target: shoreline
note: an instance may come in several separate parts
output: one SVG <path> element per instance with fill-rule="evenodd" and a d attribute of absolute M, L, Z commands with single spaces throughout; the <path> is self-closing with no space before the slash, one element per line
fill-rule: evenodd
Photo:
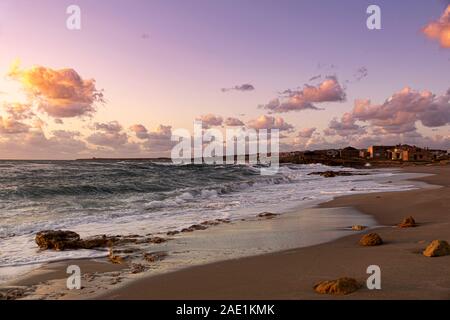
<path fill-rule="evenodd" d="M 157 279 L 161 279 L 170 278 L 178 275 L 189 274 L 185 277 L 191 277 L 190 272 L 196 274 L 197 268 L 214 269 L 216 264 L 221 265 L 236 261 L 246 261 L 246 259 L 256 259 L 259 257 L 267 257 L 280 255 L 289 254 L 293 251 L 300 250 L 305 250 L 316 247 L 325 246 L 339 241 L 344 238 L 358 236 L 356 235 L 347 235 L 356 232 L 351 231 L 344 235 L 339 235 L 328 241 L 301 247 L 296 247 L 290 238 L 290 247 L 285 248 L 281 247 L 267 253 L 263 252 L 255 252 L 247 255 L 234 257 L 230 256 L 218 261 L 205 261 L 196 265 L 186 266 L 172 270 L 166 270 L 160 274 L 145 274 L 131 279 L 127 278 L 123 285 L 117 286 L 121 281 L 118 271 L 123 270 L 124 266 L 113 265 L 105 259 L 95 259 L 77 260 L 77 264 L 79 264 L 86 273 L 91 271 L 95 274 L 101 272 L 106 273 L 106 281 L 113 285 L 109 290 L 103 290 L 98 294 L 95 293 L 95 286 L 104 286 L 105 276 L 99 282 L 95 281 L 90 286 L 87 291 L 80 295 L 51 294 L 47 296 L 49 287 L 40 289 L 29 297 L 33 299 L 40 295 L 49 298 L 76 299 L 92 298 L 107 299 L 115 298 L 126 299 L 191 299 L 191 296 L 178 296 L 176 292 L 177 287 L 166 288 L 165 293 L 157 292 L 152 293 L 144 292 L 146 286 L 144 283 L 157 281 Z M 44 265 L 37 273 L 24 277 L 13 284 L 18 286 L 30 285 L 37 282 L 48 281 L 49 285 L 66 291 L 64 287 L 66 275 L 61 269 L 74 261 L 63 261 Z M 359 194 L 347 196 L 338 196 L 332 201 L 321 203 L 314 207 L 318 210 L 334 210 L 341 208 L 339 214 L 342 215 L 351 211 L 345 201 L 339 200 L 356 197 L 363 197 L 378 195 L 378 193 L 369 193 L 367 194 Z M 263 224 L 271 223 L 267 220 L 257 220 L 253 221 L 237 222 L 241 226 L 233 225 L 228 225 L 222 226 L 229 231 L 230 227 L 236 233 L 243 224 L 254 223 L 260 228 Z M 192 299 L 207 299 L 211 296 L 210 289 L 205 289 L 202 297 L 201 292 L 197 292 Z M 430 177 L 420 178 L 409 177 L 411 178 L 400 178 L 399 180 L 405 183 L 413 181 L 420 183 L 427 183 L 423 180 Z M 368 213 L 355 206 L 360 218 Z M 289 214 L 283 214 L 278 220 L 283 219 L 289 223 Z M 371 223 L 371 227 L 376 227 L 380 224 L 390 224 L 377 219 L 378 224 Z M 215 298 L 233 299 L 237 297 L 231 295 L 228 297 L 219 295 Z M 351 221 L 359 222 L 364 220 L 357 220 L 355 216 L 350 220 L 350 226 L 357 223 L 351 223 Z M 277 296 L 263 296 L 262 299 L 277 299 Z M 195 232 L 192 236 L 197 238 L 208 229 L 199 233 Z M 249 294 L 243 298 L 259 298 L 250 294 L 250 289 Z M 414 173 L 418 170 L 403 170 L 401 171 Z M 214 227 L 210 232 L 217 233 L 217 227 Z M 393 194 L 409 192 L 411 191 L 397 191 Z M 281 241 L 272 235 L 272 240 Z M 64 278 L 64 283 L 61 285 L 61 278 Z M 290 214 L 298 214 L 298 210 Z M 286 229 L 286 224 L 280 228 Z M 387 192 L 383 192 L 379 194 L 387 194 Z M 280 221 L 274 223 L 280 225 Z M 133 292 L 138 295 L 129 294 Z M 290 222 L 296 222 L 295 219 Z M 251 235 L 248 239 L 252 239 Z M 184 283 L 182 279 L 180 283 Z M 190 287 L 192 284 L 188 282 Z M 220 291 L 215 293 L 220 294 Z"/>
<path fill-rule="evenodd" d="M 201 299 L 385 299 L 450 299 L 450 281 L 447 276 L 450 271 L 450 256 L 435 258 L 422 257 L 421 252 L 428 243 L 435 239 L 450 240 L 450 166 L 440 167 L 411 167 L 402 172 L 432 174 L 426 177 L 410 179 L 417 181 L 439 186 L 439 188 L 422 189 L 399 192 L 372 193 L 339 197 L 318 206 L 325 208 L 352 207 L 364 213 L 372 215 L 381 224 L 386 226 L 377 228 L 376 232 L 384 239 L 385 244 L 378 247 L 359 247 L 357 243 L 362 234 L 350 235 L 324 244 L 203 265 L 157 276 L 147 277 L 97 297 L 99 299 L 180 299 L 184 300 Z M 318 295 L 312 288 L 315 282 L 349 276 L 364 282 L 368 276 L 366 272 L 368 265 L 380 265 L 382 276 L 382 290 L 369 290 L 365 288 L 347 296 Z M 412 214 L 420 226 L 415 228 L 403 229 L 391 227 Z"/>

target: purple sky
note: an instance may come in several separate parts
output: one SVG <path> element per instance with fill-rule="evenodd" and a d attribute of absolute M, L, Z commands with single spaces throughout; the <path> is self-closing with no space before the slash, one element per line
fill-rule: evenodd
<path fill-rule="evenodd" d="M 443 16 L 449 1 L 430 0 L 378 1 L 351 0 L 341 1 L 234 0 L 124 1 L 1 0 L 0 9 L 0 149 L 0 158 L 74 158 L 82 156 L 145 156 L 166 155 L 170 147 L 170 131 L 177 128 L 191 129 L 194 118 L 213 119 L 236 118 L 249 126 L 284 128 L 283 148 L 302 149 L 347 145 L 362 147 L 370 143 L 390 143 L 405 142 L 444 148 L 450 148 L 450 80 L 450 50 L 421 32 L 425 26 Z M 70 32 L 66 27 L 66 7 L 75 3 L 81 8 L 82 30 Z M 380 5 L 382 17 L 382 30 L 368 30 L 366 8 L 371 4 Z M 450 28 L 450 16 L 441 20 L 444 32 Z M 104 103 L 97 100 L 96 90 L 103 90 Z M 290 98 L 278 94 L 291 88 Z M 354 110 L 355 100 L 371 100 L 355 104 L 361 107 Z M 240 90 L 245 83 L 255 90 Z M 272 107 L 277 97 L 280 105 Z M 21 63 L 11 68 L 18 58 Z"/>

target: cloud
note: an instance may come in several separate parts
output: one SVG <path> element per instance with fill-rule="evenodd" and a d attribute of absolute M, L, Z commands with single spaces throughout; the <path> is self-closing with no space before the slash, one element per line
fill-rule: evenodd
<path fill-rule="evenodd" d="M 172 136 L 172 127 L 165 125 L 159 125 L 155 131 L 150 131 L 144 126 L 140 124 L 136 124 L 131 127 L 130 130 L 135 133 L 136 137 L 143 141 L 141 145 L 144 151 L 152 154 L 153 155 L 161 155 L 168 156 L 171 150 L 177 142 L 171 140 Z"/>
<path fill-rule="evenodd" d="M 32 107 L 30 104 L 14 103 L 6 103 L 4 106 L 5 111 L 12 119 L 17 120 L 25 120 L 33 118 L 36 114 L 32 111 Z"/>
<path fill-rule="evenodd" d="M 286 122 L 283 118 L 279 117 L 274 117 L 266 115 L 262 115 L 256 119 L 252 120 L 247 123 L 247 127 L 258 130 L 261 129 L 277 129 L 280 131 L 288 131 L 288 132 L 292 131 L 294 127 Z"/>
<path fill-rule="evenodd" d="M 450 48 L 450 4 L 449 4 L 442 15 L 438 20 L 429 23 L 421 30 L 426 36 L 431 39 L 439 42 L 441 47 L 446 48 Z"/>
<path fill-rule="evenodd" d="M 224 122 L 225 125 L 228 126 L 244 126 L 244 124 L 240 119 L 232 117 L 228 117 Z"/>
<path fill-rule="evenodd" d="M 316 128 L 306 128 L 301 130 L 300 130 L 297 135 L 297 137 L 302 138 L 311 138 L 313 134 L 316 130 Z"/>
<path fill-rule="evenodd" d="M 223 118 L 220 116 L 212 114 L 207 114 L 196 118 L 197 121 L 202 121 L 203 127 L 207 129 L 214 126 L 221 126 L 223 122 Z"/>
<path fill-rule="evenodd" d="M 255 90 L 254 86 L 251 84 L 245 83 L 247 84 L 237 85 L 231 88 L 222 88 L 221 91 L 224 92 L 235 91 L 246 92 Z"/>
<path fill-rule="evenodd" d="M 315 103 L 332 102 L 340 102 L 345 101 L 346 97 L 345 90 L 339 83 L 336 77 L 330 76 L 316 86 L 306 85 L 300 90 L 287 90 L 282 93 L 288 96 L 281 100 L 278 98 L 274 99 L 267 104 L 258 107 L 269 110 L 275 113 L 280 113 L 294 111 L 299 111 L 309 109 L 316 110 L 320 109 L 314 105 Z"/>
<path fill-rule="evenodd" d="M 450 124 L 450 92 L 440 95 L 436 95 L 426 90 L 421 92 L 413 90 L 408 87 L 406 87 L 395 93 L 382 104 L 372 104 L 370 100 L 361 99 L 355 101 L 354 107 L 352 111 L 344 114 L 340 120 L 333 119 L 324 131 L 325 135 L 337 135 L 343 137 L 355 135 L 361 135 L 367 132 L 367 128 L 375 135 L 403 134 L 416 132 L 417 129 L 416 124 L 420 122 L 423 126 L 432 128 L 441 127 Z M 364 123 L 364 126 L 359 125 L 358 123 Z"/>
<path fill-rule="evenodd" d="M 354 75 L 353 75 L 356 81 L 360 81 L 364 78 L 368 76 L 368 69 L 365 67 L 362 67 L 358 68 Z"/>
<path fill-rule="evenodd" d="M 4 118 L 0 115 L 0 134 L 16 134 L 25 133 L 29 131 L 30 130 L 30 126 L 29 125 L 11 118 Z"/>
<path fill-rule="evenodd" d="M 123 128 L 117 121 L 113 121 L 106 123 L 94 123 L 93 129 L 97 131 L 88 136 L 86 139 L 88 142 L 94 145 L 112 148 L 115 149 L 123 147 L 128 143 L 128 135 L 124 132 L 122 132 Z"/>
<path fill-rule="evenodd" d="M 19 68 L 18 64 L 14 64 L 9 73 L 9 77 L 20 82 L 28 96 L 31 103 L 37 103 L 40 110 L 55 118 L 68 118 L 86 116 L 91 116 L 96 110 L 95 103 L 99 102 L 103 102 L 103 93 L 95 88 L 95 80 L 91 79 L 85 80 L 73 69 L 66 69 L 56 70 L 40 66 L 34 67 L 27 70 Z"/>
<path fill-rule="evenodd" d="M 450 124 L 450 96 L 449 92 L 441 96 L 437 96 L 429 91 L 416 91 L 406 86 L 405 88 L 394 94 L 382 104 L 378 105 L 373 105 L 367 100 L 360 100 L 355 102 L 355 106 L 351 114 L 352 119 L 368 122 L 373 126 L 379 127 L 389 133 L 401 133 L 415 130 L 415 123 L 418 121 L 427 127 L 438 127 Z"/>
<path fill-rule="evenodd" d="M 360 126 L 355 123 L 357 121 L 353 117 L 351 113 L 345 113 L 341 118 L 341 120 L 337 120 L 336 118 L 332 119 L 329 124 L 327 129 L 324 130 L 325 135 L 329 136 L 336 135 L 343 137 L 347 137 L 348 136 L 364 134 L 366 132 L 364 128 Z"/>

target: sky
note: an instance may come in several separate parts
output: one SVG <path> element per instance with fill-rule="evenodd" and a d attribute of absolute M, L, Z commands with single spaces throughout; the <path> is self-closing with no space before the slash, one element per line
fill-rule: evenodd
<path fill-rule="evenodd" d="M 181 127 L 192 131 L 194 119 L 202 120 L 206 126 L 221 128 L 237 125 L 258 129 L 279 129 L 282 135 L 281 150 L 300 150 L 352 146 L 363 148 L 373 144 L 411 143 L 424 147 L 450 149 L 450 0 L 400 0 L 396 1 L 334 0 L 116 0 L 104 1 L 74 0 L 1 0 L 0 5 L 0 159 L 69 159 L 91 157 L 144 157 L 167 156 L 174 144 L 171 140 L 172 132 Z M 381 30 L 369 30 L 366 24 L 368 5 L 378 5 L 381 11 Z M 69 30 L 65 23 L 70 16 L 66 11 L 71 4 L 80 7 L 81 30 Z"/>

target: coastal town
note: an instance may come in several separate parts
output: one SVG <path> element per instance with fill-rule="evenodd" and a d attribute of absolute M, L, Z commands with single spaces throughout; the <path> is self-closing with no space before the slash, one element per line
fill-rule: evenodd
<path fill-rule="evenodd" d="M 444 150 L 418 147 L 405 144 L 400 144 L 393 146 L 374 145 L 364 149 L 359 149 L 349 146 L 342 149 L 327 149 L 321 150 L 284 152 L 280 153 L 280 163 L 298 163 L 302 164 L 315 163 L 321 163 L 329 165 L 339 165 L 359 167 L 382 166 L 393 166 L 434 163 L 447 164 L 450 159 L 450 155 L 448 150 Z"/>

